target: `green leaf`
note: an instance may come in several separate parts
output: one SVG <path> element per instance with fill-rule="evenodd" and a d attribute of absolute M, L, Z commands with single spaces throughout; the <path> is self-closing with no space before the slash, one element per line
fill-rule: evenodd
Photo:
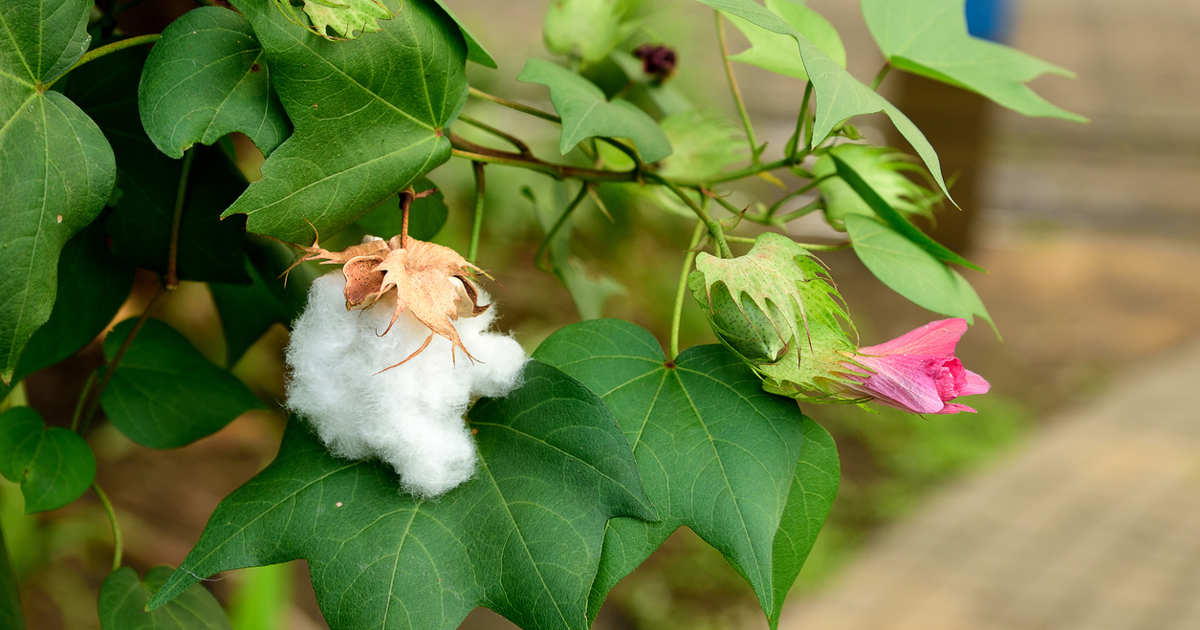
<path fill-rule="evenodd" d="M 782 602 L 832 502 L 839 472 L 836 453 L 827 434 L 801 413 L 794 401 L 765 394 L 757 377 L 736 357 L 720 346 L 701 346 L 684 351 L 670 366 L 652 335 L 635 325 L 617 320 L 594 320 L 562 328 L 539 346 L 534 357 L 560 367 L 599 394 L 617 417 L 635 453 L 647 494 L 661 512 L 661 523 L 648 523 L 625 518 L 611 520 L 605 538 L 604 553 L 588 605 L 593 618 L 612 586 L 639 565 L 678 527 L 687 526 L 719 550 L 749 582 L 774 628 Z M 798 463 L 812 470 L 798 471 Z"/>
<path fill-rule="evenodd" d="M 389 20 L 393 17 L 391 11 L 378 0 L 303 0 L 303 11 L 308 17 L 311 23 L 313 32 L 328 39 L 338 39 L 338 36 L 349 39 L 354 39 L 368 32 L 374 33 L 381 31 L 378 20 Z"/>
<path fill-rule="evenodd" d="M 829 155 L 836 168 L 838 176 L 869 206 L 872 211 L 882 219 L 894 230 L 942 261 L 965 266 L 978 271 L 985 270 L 937 242 L 916 227 L 900 213 L 891 207 L 869 183 L 863 179 L 853 167 L 838 155 L 831 152 Z"/>
<path fill-rule="evenodd" d="M 58 283 L 53 311 L 48 321 L 37 330 L 26 345 L 14 375 L 14 382 L 32 373 L 55 364 L 72 355 L 96 338 L 111 321 L 128 296 L 133 284 L 134 268 L 116 258 L 107 246 L 102 224 L 95 223 L 75 235 L 63 249 L 58 266 Z"/>
<path fill-rule="evenodd" d="M 13 572 L 2 530 L 0 530 L 0 626 L 9 630 L 24 630 L 25 628 L 19 597 L 19 584 Z"/>
<path fill-rule="evenodd" d="M 673 149 L 671 155 L 663 160 L 659 172 L 662 176 L 672 178 L 679 177 L 699 182 L 719 175 L 729 167 L 746 159 L 747 152 L 743 132 L 725 118 L 710 112 L 698 110 L 690 110 L 666 116 L 659 122 Z M 689 208 L 688 214 L 694 216 Z"/>
<path fill-rule="evenodd" d="M 763 29 L 742 18 L 730 15 L 729 19 L 744 34 L 752 47 L 729 58 L 733 60 L 757 66 L 769 71 L 806 81 L 810 78 L 797 52 L 795 40 L 790 36 Z M 797 32 L 802 34 L 841 68 L 846 68 L 846 52 L 836 29 L 820 14 L 806 6 L 802 0 L 767 0 L 766 7 L 786 22 Z"/>
<path fill-rule="evenodd" d="M 840 144 L 819 155 L 812 168 L 813 176 L 821 180 L 818 185 L 826 221 L 837 230 L 845 231 L 844 217 L 851 213 L 871 215 L 875 212 L 859 194 L 837 175 L 837 169 L 832 156 L 836 156 L 844 162 L 889 206 L 905 217 L 915 215 L 932 218 L 934 205 L 941 199 L 940 193 L 924 188 L 905 175 L 907 171 L 924 175 L 923 169 L 904 154 L 888 147 L 857 144 Z"/>
<path fill-rule="evenodd" d="M 602 91 L 595 85 L 581 76 L 551 62 L 539 59 L 529 59 L 517 79 L 522 81 L 544 85 L 550 89 L 550 98 L 555 109 L 563 119 L 560 144 L 560 151 L 564 156 L 583 140 L 595 137 L 608 137 L 629 138 L 635 143 L 644 161 L 654 162 L 671 155 L 672 149 L 666 136 L 658 125 L 650 116 L 627 101 L 620 99 L 607 101 Z"/>
<path fill-rule="evenodd" d="M 1049 103 L 1024 84 L 1045 73 L 1073 77 L 1071 72 L 1010 47 L 969 36 L 963 0 L 860 0 L 863 16 L 882 53 L 894 67 L 976 92 L 1003 106 L 1029 116 L 1048 116 L 1083 122 L 1087 119 Z"/>
<path fill-rule="evenodd" d="M 160 151 L 173 158 L 181 158 L 185 150 L 198 142 L 209 145 L 231 132 L 244 132 L 264 154 L 268 155 L 290 134 L 290 124 L 270 86 L 270 70 L 249 24 L 240 14 L 222 7 L 199 7 L 185 14 L 167 26 L 146 59 L 138 89 L 138 108 L 146 133 Z"/>
<path fill-rule="evenodd" d="M 201 585 L 194 585 L 179 595 L 175 601 L 153 612 L 146 612 L 144 608 L 152 593 L 158 590 L 171 574 L 171 568 L 163 566 L 150 569 L 143 579 L 139 579 L 137 572 L 129 567 L 120 568 L 105 579 L 100 590 L 98 603 L 99 615 L 102 630 L 230 630 L 231 626 L 218 601 Z"/>
<path fill-rule="evenodd" d="M 332 630 L 357 630 L 361 628 L 432 630 L 455 628 L 475 606 L 488 606 L 528 630 L 585 629 L 587 596 L 599 560 L 605 523 L 615 515 L 653 518 L 654 512 L 645 499 L 632 454 L 611 413 L 590 391 L 554 368 L 533 361 L 526 366 L 523 386 L 504 399 L 482 399 L 469 413 L 481 462 L 475 478 L 431 503 L 400 491 L 395 473 L 381 463 L 335 459 L 297 420 L 290 425 L 274 463 L 220 503 L 196 547 L 149 605 L 159 607 L 200 578 L 224 570 L 306 558 L 321 611 Z"/>
<path fill-rule="evenodd" d="M 10 383 L 25 343 L 50 315 L 56 290 L 58 256 L 65 243 L 99 214 L 110 194 L 114 180 L 114 162 L 111 148 L 94 122 L 63 94 L 46 90 L 44 86 L 67 70 L 85 51 L 90 40 L 85 30 L 91 0 L 6 0 L 0 4 L 0 24 L 6 24 L 0 36 L 0 165 L 0 234 L 4 235 L 0 248 L 5 264 L 0 279 L 0 381 Z"/>
<path fill-rule="evenodd" d="M 414 190 L 420 192 L 433 189 L 433 194 L 413 200 L 410 207 L 409 228 L 409 237 L 426 241 L 432 240 L 440 231 L 445 224 L 448 217 L 448 209 L 441 191 L 429 178 L 422 177 L 413 184 Z M 403 215 L 399 208 L 399 196 L 394 199 L 389 199 L 356 222 L 356 226 L 364 233 L 387 239 L 400 233 L 403 227 Z"/>
<path fill-rule="evenodd" d="M 467 48 L 467 59 L 475 63 L 494 69 L 498 67 L 497 63 L 461 20 L 447 7 L 445 0 L 434 0 L 446 15 L 454 22 L 465 41 Z"/>
<path fill-rule="evenodd" d="M 97 121 L 115 151 L 120 193 L 106 222 L 115 255 L 138 266 L 161 273 L 166 273 L 174 214 L 184 163 L 164 156 L 148 138 L 137 113 L 138 84 L 148 52 L 142 46 L 107 55 L 71 72 L 66 93 Z M 245 189 L 245 179 L 219 147 L 196 146 L 188 178 L 178 237 L 177 276 L 184 280 L 245 281 L 242 247 L 245 229 L 243 219 L 220 221 L 217 215 Z"/>
<path fill-rule="evenodd" d="M 161 321 L 148 319 L 128 348 L 101 397 L 101 405 L 108 419 L 131 440 L 151 448 L 173 448 L 185 445 L 219 430 L 242 413 L 261 405 L 251 392 L 233 375 L 209 362 L 179 333 Z M 119 323 L 105 338 L 104 352 L 110 362 L 135 325 L 133 318 Z"/>
<path fill-rule="evenodd" d="M 257 269 L 248 260 L 246 270 L 251 280 L 251 284 L 210 283 L 209 287 L 220 321 L 226 344 L 226 367 L 232 367 L 257 340 L 275 323 L 288 324 L 291 319 L 290 311 L 273 291 Z"/>
<path fill-rule="evenodd" d="M 442 131 L 460 110 L 466 99 L 465 46 L 456 26 L 436 7 L 423 2 L 386 1 L 396 17 L 383 23 L 383 31 L 351 41 L 327 41 L 291 21 L 268 3 L 234 0 L 255 31 L 273 73 L 272 83 L 296 131 L 268 157 L 262 168 L 263 178 L 255 183 L 222 215 L 247 214 L 249 230 L 298 243 L 312 237 L 308 220 L 323 233 L 333 234 L 450 157 L 450 143 Z"/>
<path fill-rule="evenodd" d="M 40 415 L 30 407 L 14 407 L 0 415 L 0 472 L 12 482 L 20 484 L 27 514 L 60 508 L 74 501 L 88 489 L 95 477 L 95 460 L 89 446 L 78 434 L 60 427 L 46 427 Z"/>
<path fill-rule="evenodd" d="M 856 214 L 846 215 L 845 221 L 854 251 L 861 261 L 878 279 L 898 293 L 919 306 L 935 312 L 964 318 L 972 324 L 974 315 L 978 314 L 992 324 L 991 318 L 982 302 L 970 284 L 957 272 L 910 240 L 874 218 Z"/>
<path fill-rule="evenodd" d="M 940 162 L 935 151 L 923 134 L 910 119 L 888 101 L 857 80 L 812 41 L 781 18 L 753 0 L 697 0 L 730 16 L 739 17 L 759 27 L 775 33 L 792 36 L 798 43 L 801 60 L 814 88 L 815 116 L 812 141 L 813 146 L 820 145 L 837 126 L 850 117 L 881 112 L 888 116 L 897 130 L 910 144 L 926 165 L 941 190 L 950 197 L 941 172 Z"/>
<path fill-rule="evenodd" d="M 586 65 L 601 61 L 623 41 L 629 37 L 637 26 L 637 22 L 629 22 L 627 18 L 634 8 L 634 3 L 629 0 L 556 0 L 547 7 L 544 23 L 544 37 L 547 48 L 554 53 L 579 57 Z"/>

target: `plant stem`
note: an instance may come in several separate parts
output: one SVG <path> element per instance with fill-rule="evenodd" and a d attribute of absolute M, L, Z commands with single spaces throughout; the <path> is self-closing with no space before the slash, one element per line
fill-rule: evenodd
<path fill-rule="evenodd" d="M 103 392 L 132 343 L 134 339 L 144 325 L 157 301 L 165 294 L 165 290 L 159 289 L 148 303 L 131 330 L 113 357 L 104 368 L 104 373 L 98 385 L 93 391 L 91 399 L 82 418 L 81 430 L 85 430 L 98 410 Z"/>
<path fill-rule="evenodd" d="M 113 505 L 98 483 L 93 482 L 92 487 L 99 499 L 107 514 L 111 526 L 113 541 L 113 550 L 112 571 L 116 571 L 121 567 L 123 554 L 123 536 L 116 515 Z"/>
<path fill-rule="evenodd" d="M 812 84 L 810 80 L 806 85 L 800 109 L 798 113 L 796 127 L 793 134 L 789 140 L 787 146 L 785 153 L 789 158 L 795 159 L 799 148 L 799 139 L 804 136 L 804 130 L 807 123 L 807 117 L 809 105 L 812 93 Z M 805 151 L 810 149 L 806 142 Z"/>
<path fill-rule="evenodd" d="M 729 84 L 731 93 L 742 121 L 750 148 L 752 163 L 757 164 L 761 152 L 752 125 L 751 121 L 737 82 L 729 56 L 723 19 L 719 11 L 714 10 L 714 16 L 718 42 L 726 76 Z"/>
<path fill-rule="evenodd" d="M 473 161 L 472 165 L 476 191 L 475 196 L 473 223 L 467 258 L 469 262 L 474 263 L 477 257 L 479 241 L 483 222 L 485 205 L 484 203 L 486 186 L 484 166 L 483 162 Z"/>
<path fill-rule="evenodd" d="M 128 48 L 154 42 L 161 38 L 161 34 L 149 34 L 124 39 L 109 43 L 86 52 L 79 60 L 64 72 L 47 83 L 43 84 L 41 92 L 47 90 L 55 83 L 70 72 L 91 61 L 109 54 Z"/>
<path fill-rule="evenodd" d="M 188 179 L 195 154 L 195 147 L 188 149 L 183 156 L 181 169 L 173 211 L 171 234 L 169 243 L 168 260 L 165 287 L 168 291 L 173 291 L 178 287 L 179 283 L 177 272 L 177 265 L 179 238 L 182 215 L 187 196 Z"/>
<path fill-rule="evenodd" d="M 873 91 L 877 91 L 883 80 L 889 73 L 892 67 L 889 62 L 885 62 L 883 66 L 874 77 L 870 86 Z"/>
<path fill-rule="evenodd" d="M 692 235 L 681 269 L 675 297 L 669 341 L 669 355 L 672 361 L 679 355 L 679 333 L 681 322 L 682 310 L 687 288 L 687 279 L 693 263 L 697 255 L 697 249 L 706 228 L 704 221 L 698 221 Z"/>
<path fill-rule="evenodd" d="M 781 226 L 817 210 L 822 210 L 821 199 L 814 199 L 814 200 L 792 212 L 782 216 L 774 217 L 776 224 Z"/>
<path fill-rule="evenodd" d="M 795 197 L 810 191 L 821 183 L 834 176 L 828 175 L 813 180 L 801 187 L 789 192 L 781 197 L 768 208 L 765 215 L 769 218 L 774 217 L 777 212 L 783 203 Z"/>
<path fill-rule="evenodd" d="M 72 416 L 70 426 L 70 430 L 74 432 L 78 432 L 80 421 L 85 404 L 88 399 L 95 384 L 97 376 L 97 371 L 92 371 L 86 380 L 78 398 Z"/>
<path fill-rule="evenodd" d="M 499 97 L 473 87 L 469 87 L 469 96 L 491 101 L 505 107 L 552 122 L 561 124 L 561 118 L 554 114 L 524 104 Z"/>
<path fill-rule="evenodd" d="M 588 181 L 632 182 L 637 180 L 637 171 L 614 171 L 581 167 L 543 161 L 535 157 L 492 149 L 466 140 L 454 134 L 449 134 L 453 148 L 452 153 L 457 156 L 480 162 L 519 167 L 542 172 L 558 179 L 570 178 Z"/>
<path fill-rule="evenodd" d="M 519 151 L 520 154 L 526 156 L 532 156 L 532 152 L 528 145 L 520 139 L 502 130 L 464 114 L 460 114 L 458 120 L 487 132 L 506 141 Z"/>
<path fill-rule="evenodd" d="M 415 195 L 412 189 L 408 188 L 399 194 L 399 204 L 402 215 L 401 249 L 407 249 L 410 212 L 411 205 L 415 199 Z"/>
<path fill-rule="evenodd" d="M 590 187 L 589 183 L 583 182 L 579 191 L 547 232 L 545 237 L 542 241 L 535 255 L 535 265 L 540 269 L 544 271 L 549 271 L 551 270 L 543 265 L 543 256 L 546 252 L 554 238 L 564 225 L 574 211 L 581 203 L 586 196 Z"/>
<path fill-rule="evenodd" d="M 716 245 L 718 253 L 721 257 L 727 258 L 732 257 L 732 253 L 725 239 L 724 230 L 721 224 L 710 216 L 703 205 L 698 204 L 683 191 L 678 185 L 671 181 L 656 175 L 651 175 L 654 179 L 666 186 L 679 198 L 692 209 L 697 216 L 706 226 Z M 705 195 L 701 197 L 706 205 L 709 197 Z"/>

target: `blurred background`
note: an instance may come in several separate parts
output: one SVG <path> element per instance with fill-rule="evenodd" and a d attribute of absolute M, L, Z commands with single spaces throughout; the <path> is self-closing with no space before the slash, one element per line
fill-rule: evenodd
<path fill-rule="evenodd" d="M 1092 119 L 1088 124 L 1022 117 L 969 94 L 897 72 L 889 74 L 881 91 L 917 122 L 939 152 L 964 212 L 943 208 L 930 232 L 989 271 L 968 276 L 993 314 L 1004 341 L 984 327 L 973 327 L 959 347 L 964 363 L 992 381 L 992 393 L 971 402 L 980 414 L 922 417 L 841 407 L 806 407 L 806 412 L 835 434 L 844 475 L 834 509 L 783 613 L 782 628 L 1200 628 L 1200 333 L 1200 110 L 1200 66 L 1194 63 L 1200 3 L 1171 0 L 1021 0 L 972 2 L 974 30 L 1076 72 L 1078 79 L 1040 78 L 1032 86 L 1052 102 Z M 283 425 L 277 416 L 256 411 L 209 438 L 175 451 L 144 450 L 104 425 L 88 436 L 98 457 L 98 480 L 112 495 L 128 541 L 125 562 L 140 569 L 181 562 L 217 502 L 271 460 Z M 100 506 L 89 498 L 51 514 L 23 516 L 19 489 L 0 481 L 0 517 L 31 628 L 96 628 L 95 595 L 109 562 L 110 542 Z M 606 315 L 631 319 L 665 338 L 676 274 L 693 223 L 633 201 L 610 205 L 614 223 L 592 208 L 573 225 L 572 249 Z M 659 553 L 617 587 L 595 626 L 607 630 L 766 628 L 749 588 L 715 551 L 681 529 Z M 527 185 L 541 198 L 556 194 L 540 176 L 494 167 L 489 168 L 489 213 L 479 260 L 497 277 L 504 326 L 528 348 L 579 315 L 558 279 L 535 268 L 532 258 L 542 233 L 537 207 L 519 193 Z M 642 2 L 647 19 L 625 48 L 656 42 L 676 48 L 680 65 L 671 83 L 701 107 L 737 120 L 720 68 L 711 11 L 688 0 Z M 499 70 L 470 67 L 471 82 L 491 92 L 546 107 L 544 88 L 514 81 L 526 57 L 547 55 L 540 36 L 546 1 L 450 0 L 449 4 L 499 60 Z M 207 585 L 231 608 L 237 630 L 323 628 L 302 563 L 223 574 Z M 823 254 L 848 302 L 864 343 L 879 343 L 935 318 L 879 284 L 848 251 Z M 804 85 L 740 63 L 736 71 L 761 139 L 779 152 L 792 130 Z M 206 287 L 188 284 L 155 310 L 218 362 L 224 350 Z M 27 395 L 49 420 L 68 418 L 79 383 L 100 359 L 94 347 L 68 363 L 29 378 Z M 841 32 L 853 75 L 866 82 L 883 63 L 854 1 L 808 0 Z M 266 401 L 283 398 L 279 357 L 287 335 L 281 326 L 262 339 L 235 369 Z M 430 173 L 450 203 L 450 221 L 437 240 L 463 248 L 470 228 L 470 167 L 456 162 Z M 470 114 L 528 139 L 538 152 L 554 156 L 555 128 L 504 109 L 471 101 Z M 129 33 L 191 7 L 181 2 L 147 2 L 125 18 Z M 883 118 L 854 120 L 869 139 L 906 148 Z M 712 342 L 697 308 L 685 310 L 684 345 Z M 788 226 L 799 241 L 838 237 L 814 220 Z M 507 628 L 503 619 L 479 610 L 466 622 L 469 628 Z M 746 199 L 775 197 L 777 190 L 765 181 L 742 190 Z M 143 289 L 117 319 L 140 311 Z M 734 28 L 732 50 L 745 48 Z"/>

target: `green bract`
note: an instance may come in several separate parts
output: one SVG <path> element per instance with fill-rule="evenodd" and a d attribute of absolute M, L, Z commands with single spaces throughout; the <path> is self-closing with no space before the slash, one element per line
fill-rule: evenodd
<path fill-rule="evenodd" d="M 593 63 L 603 60 L 613 49 L 630 35 L 637 26 L 636 22 L 626 21 L 635 3 L 631 0 L 556 0 L 547 8 L 544 25 L 544 37 L 547 48 L 552 52 L 579 57 L 586 63 Z"/>
<path fill-rule="evenodd" d="M 703 253 L 696 258 L 696 270 L 688 281 L 694 296 L 706 310 L 714 333 L 764 378 L 764 386 L 768 391 L 799 398 L 821 399 L 829 395 L 828 384 L 839 367 L 845 353 L 853 351 L 856 345 L 847 331 L 853 328 L 845 306 L 825 267 L 805 249 L 786 237 L 773 233 L 759 235 L 750 252 L 737 258 L 723 259 Z"/>
<path fill-rule="evenodd" d="M 845 231 L 845 216 L 852 213 L 870 215 L 875 213 L 867 202 L 837 174 L 837 168 L 833 158 L 835 155 L 853 168 L 863 181 L 893 208 L 904 215 L 932 218 L 934 207 L 941 198 L 941 194 L 920 186 L 908 177 L 906 173 L 924 174 L 923 170 L 904 154 L 888 147 L 851 144 L 837 145 L 819 156 L 812 169 L 813 177 L 825 179 L 818 185 L 827 222 L 836 229 Z"/>

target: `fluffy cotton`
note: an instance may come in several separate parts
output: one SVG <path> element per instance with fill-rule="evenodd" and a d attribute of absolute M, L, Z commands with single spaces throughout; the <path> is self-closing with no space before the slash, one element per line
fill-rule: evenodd
<path fill-rule="evenodd" d="M 381 336 L 393 314 L 390 296 L 368 310 L 346 311 L 343 293 L 345 278 L 339 271 L 318 278 L 311 287 L 306 308 L 295 323 L 286 355 L 291 371 L 287 389 L 287 407 L 310 422 L 321 439 L 335 455 L 351 459 L 379 458 L 393 466 L 406 490 L 428 498 L 442 494 L 472 477 L 477 463 L 474 444 L 463 417 L 473 397 L 505 395 L 517 386 L 527 356 L 517 342 L 508 335 L 487 331 L 495 316 L 495 306 L 477 317 L 462 317 L 454 324 L 475 362 L 457 352 L 452 363 L 450 341 L 436 335 L 426 349 L 403 365 L 378 372 L 406 358 L 424 342 L 431 332 L 405 312 L 386 335 Z M 481 291 L 480 303 L 488 303 L 488 296 Z"/>

